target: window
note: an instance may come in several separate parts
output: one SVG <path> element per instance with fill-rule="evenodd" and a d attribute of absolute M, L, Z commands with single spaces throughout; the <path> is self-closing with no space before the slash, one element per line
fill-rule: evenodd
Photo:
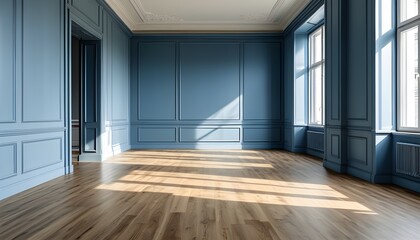
<path fill-rule="evenodd" d="M 398 130 L 407 131 L 420 132 L 419 115 L 419 101 L 418 97 L 419 79 L 419 63 L 418 59 L 419 53 L 419 45 L 418 36 L 420 24 L 420 20 L 418 15 L 419 11 L 418 0 L 401 0 L 399 7 L 398 43 Z"/>
<path fill-rule="evenodd" d="M 320 126 L 324 125 L 324 67 L 325 63 L 324 58 L 324 26 L 322 26 L 313 31 L 309 36 L 309 85 L 309 125 L 315 125 Z"/>

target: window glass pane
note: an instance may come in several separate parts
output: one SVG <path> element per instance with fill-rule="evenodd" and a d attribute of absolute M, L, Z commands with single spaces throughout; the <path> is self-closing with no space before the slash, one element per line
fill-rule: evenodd
<path fill-rule="evenodd" d="M 402 22 L 418 15 L 418 0 L 400 0 L 400 22 Z"/>
<path fill-rule="evenodd" d="M 313 69 L 311 69 L 310 78 L 310 113 L 310 124 L 322 125 L 323 123 L 323 69 L 322 65 L 319 66 Z"/>
<path fill-rule="evenodd" d="M 322 50 L 322 35 L 320 31 L 314 36 L 314 62 L 318 62 L 322 60 L 322 55 L 323 57 Z"/>
<path fill-rule="evenodd" d="M 400 90 L 399 94 L 400 102 L 400 121 L 401 127 L 418 128 L 418 56 L 418 28 L 417 26 L 401 32 L 400 44 Z"/>

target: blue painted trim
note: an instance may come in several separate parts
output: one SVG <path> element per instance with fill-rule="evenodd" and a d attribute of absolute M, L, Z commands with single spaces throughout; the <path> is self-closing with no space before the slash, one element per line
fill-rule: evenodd
<path fill-rule="evenodd" d="M 372 181 L 373 183 L 382 184 L 387 184 L 392 183 L 392 178 L 394 177 L 390 174 L 382 175 L 380 175 L 377 174 L 372 176 Z"/>
<path fill-rule="evenodd" d="M 292 33 L 302 25 L 309 18 L 310 18 L 313 13 L 314 13 L 324 4 L 324 0 L 312 0 L 305 8 L 289 25 L 283 32 L 283 35 L 286 36 Z"/>
<path fill-rule="evenodd" d="M 369 182 L 372 182 L 372 176 L 370 172 L 365 171 L 352 167 L 348 166 L 347 169 L 347 174 L 348 174 L 355 177 L 362 179 Z"/>
<path fill-rule="evenodd" d="M 306 151 L 307 154 L 313 156 L 323 159 L 324 159 L 324 152 L 309 148 L 307 148 Z"/>
<path fill-rule="evenodd" d="M 333 171 L 340 173 L 346 173 L 347 171 L 347 167 L 343 165 L 338 163 L 332 162 L 326 159 L 324 159 L 323 164 L 324 167 Z"/>
<path fill-rule="evenodd" d="M 130 30 L 124 22 L 112 9 L 104 0 L 97 0 L 97 1 L 101 7 L 102 5 L 103 10 L 107 12 L 112 19 L 116 22 L 128 37 L 132 37 L 133 35 L 132 31 Z"/>
<path fill-rule="evenodd" d="M 187 143 L 165 144 L 158 143 L 156 144 L 146 144 L 148 143 L 131 145 L 130 149 L 134 150 L 149 149 L 283 149 L 283 145 L 279 143 L 231 143 L 228 142 L 224 143 L 213 143 L 215 144 L 207 143 Z"/>
<path fill-rule="evenodd" d="M 409 189 L 416 192 L 420 193 L 420 182 L 416 182 L 408 180 L 404 178 L 396 176 L 393 176 L 392 179 L 392 183 L 399 186 Z"/>

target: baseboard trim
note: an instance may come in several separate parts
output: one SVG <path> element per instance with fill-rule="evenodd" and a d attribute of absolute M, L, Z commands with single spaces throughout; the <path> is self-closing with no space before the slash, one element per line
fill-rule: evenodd
<path fill-rule="evenodd" d="M 0 200 L 2 200 L 11 196 L 17 194 L 41 184 L 61 176 L 65 175 L 65 171 L 64 167 L 60 167 L 62 168 L 55 169 L 51 171 L 45 172 L 33 177 L 5 186 L 2 188 L 0 188 Z"/>
<path fill-rule="evenodd" d="M 240 144 L 236 143 L 213 143 L 215 144 L 207 143 L 192 143 L 194 144 L 189 143 L 165 144 L 160 143 L 158 144 L 148 144 L 144 143 L 146 144 L 141 144 L 131 145 L 131 150 L 150 149 L 283 149 L 283 144 L 267 143 L 244 143 Z"/>
<path fill-rule="evenodd" d="M 346 173 L 346 166 L 344 166 L 338 163 L 329 161 L 325 159 L 324 159 L 323 163 L 323 167 L 339 173 Z"/>
<path fill-rule="evenodd" d="M 413 181 L 408 179 L 396 176 L 393 176 L 392 179 L 392 183 L 401 187 L 406 188 L 413 191 L 420 193 L 420 182 Z"/>
<path fill-rule="evenodd" d="M 352 176 L 356 177 L 369 182 L 373 182 L 373 177 L 371 173 L 365 171 L 352 167 L 348 166 L 347 169 L 347 173 Z"/>

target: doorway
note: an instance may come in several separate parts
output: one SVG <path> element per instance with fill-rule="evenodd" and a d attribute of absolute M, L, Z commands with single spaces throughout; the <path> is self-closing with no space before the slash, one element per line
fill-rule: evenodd
<path fill-rule="evenodd" d="M 75 23 L 72 23 L 71 52 L 71 135 L 72 162 L 77 162 L 83 159 L 89 159 L 89 156 L 98 155 L 99 121 L 99 114 L 100 108 L 99 95 L 100 87 L 99 83 L 100 75 L 100 40 Z"/>

